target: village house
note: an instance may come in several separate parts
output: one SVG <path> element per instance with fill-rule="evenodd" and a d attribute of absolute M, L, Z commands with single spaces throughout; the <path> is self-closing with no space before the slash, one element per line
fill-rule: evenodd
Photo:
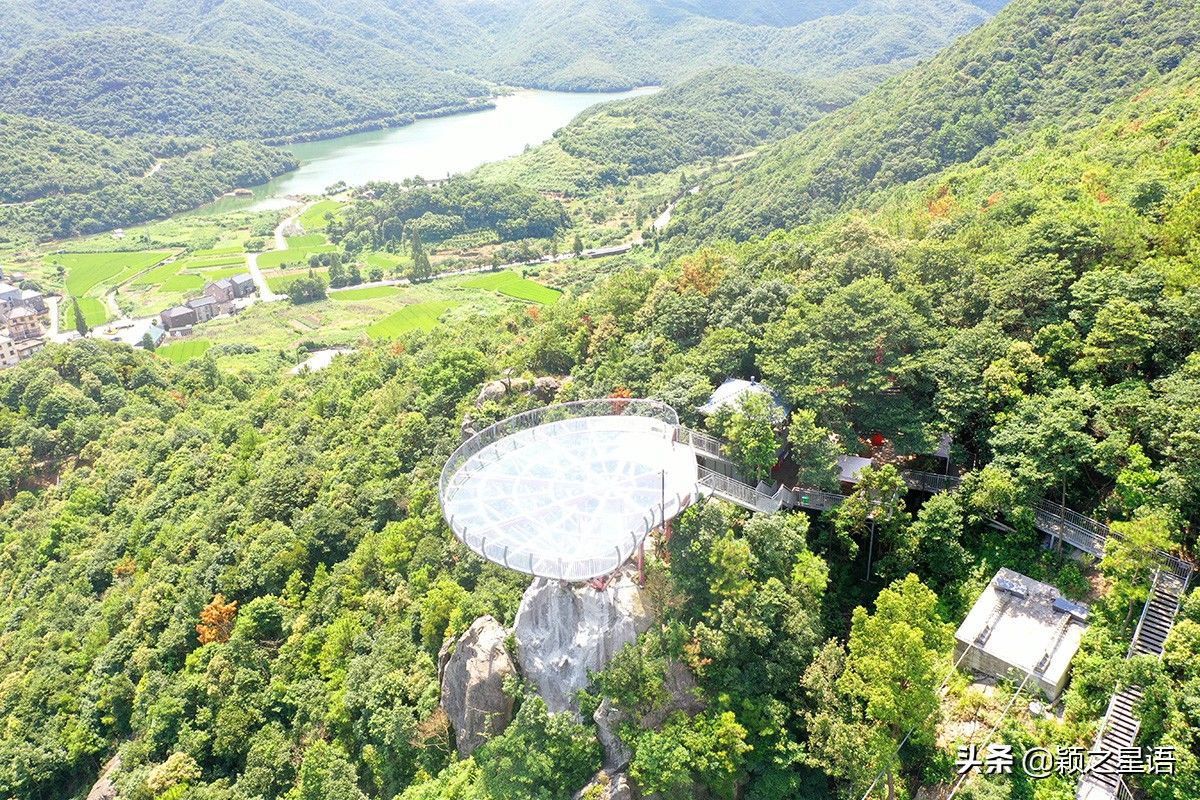
<path fill-rule="evenodd" d="M 13 306 L 19 304 L 21 299 L 22 290 L 10 283 L 0 281 L 0 304 L 7 306 Z"/>
<path fill-rule="evenodd" d="M 20 298 L 18 304 L 31 309 L 36 313 L 40 315 L 48 315 L 49 311 L 48 305 L 43 294 L 34 290 L 21 290 Z"/>
<path fill-rule="evenodd" d="M 39 315 L 33 310 L 25 306 L 17 306 L 10 309 L 7 314 L 7 322 L 8 334 L 16 343 L 42 336 L 42 330 Z"/>
<path fill-rule="evenodd" d="M 228 279 L 232 282 L 234 290 L 234 296 L 239 299 L 251 296 L 255 293 L 256 289 L 253 278 L 248 272 L 243 274 L 235 275 Z"/>
<path fill-rule="evenodd" d="M 195 312 L 196 323 L 202 323 L 212 319 L 224 311 L 221 304 L 214 298 L 208 295 L 203 296 L 186 301 L 185 306 Z"/>
<path fill-rule="evenodd" d="M 219 280 L 208 284 L 204 287 L 204 295 L 220 303 L 231 303 L 235 297 L 233 282 L 228 278 L 223 278 Z"/>
<path fill-rule="evenodd" d="M 176 306 L 161 312 L 160 317 L 161 326 L 166 330 L 169 336 L 175 336 L 186 335 L 197 322 L 197 316 L 194 310 L 186 306 Z"/>
<path fill-rule="evenodd" d="M 14 341 L 8 335 L 0 335 L 0 368 L 5 368 L 15 366 L 20 360 Z"/>

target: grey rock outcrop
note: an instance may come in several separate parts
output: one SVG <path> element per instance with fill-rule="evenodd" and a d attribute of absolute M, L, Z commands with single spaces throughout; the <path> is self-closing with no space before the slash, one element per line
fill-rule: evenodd
<path fill-rule="evenodd" d="M 597 735 L 604 753 L 604 767 L 606 771 L 613 772 L 621 770 L 628 766 L 633 757 L 633 750 L 622 741 L 619 735 L 619 727 L 626 718 L 625 712 L 615 706 L 609 698 L 605 698 L 592 716 L 597 726 Z"/>
<path fill-rule="evenodd" d="M 475 621 L 458 641 L 442 672 L 441 703 L 454 729 L 458 751 L 465 758 L 490 738 L 503 732 L 513 718 L 513 699 L 504 692 L 504 681 L 516 671 L 505 645 L 508 633 L 492 616 L 484 616 Z"/>
<path fill-rule="evenodd" d="M 635 791 L 632 783 L 624 773 L 612 773 L 606 770 L 597 774 L 588 785 L 573 796 L 573 800 L 637 800 L 641 795 Z"/>
<path fill-rule="evenodd" d="M 601 590 L 586 586 L 574 586 L 556 581 L 538 579 L 526 590 L 516 617 L 515 630 L 521 672 L 536 688 L 551 712 L 571 711 L 578 716 L 577 692 L 589 685 L 589 672 L 600 672 L 623 646 L 631 642 L 649 626 L 650 617 L 643 605 L 642 593 L 633 574 L 626 572 Z"/>

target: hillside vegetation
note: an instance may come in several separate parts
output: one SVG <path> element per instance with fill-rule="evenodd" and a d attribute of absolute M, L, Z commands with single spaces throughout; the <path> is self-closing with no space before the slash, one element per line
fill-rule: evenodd
<path fill-rule="evenodd" d="M 1078 126 L 1114 101 L 1129 97 L 1157 76 L 1175 70 L 1200 36 L 1200 18 L 1187 0 L 1040 0 L 1009 5 L 989 26 L 967 36 L 928 63 L 892 81 L 857 104 L 832 115 L 797 136 L 767 150 L 756 163 L 693 201 L 679 233 L 692 233 L 692 238 L 727 235 L 742 238 L 825 217 L 839 209 L 863 202 L 866 194 L 912 181 L 951 164 L 969 161 L 999 139 L 1045 125 Z"/>

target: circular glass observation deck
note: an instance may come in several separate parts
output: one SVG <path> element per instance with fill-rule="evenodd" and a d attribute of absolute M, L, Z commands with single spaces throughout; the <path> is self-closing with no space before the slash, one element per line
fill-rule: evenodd
<path fill-rule="evenodd" d="M 441 506 L 455 536 L 472 550 L 491 562 L 534 576 L 577 582 L 609 574 L 625 563 L 636 552 L 648 533 L 674 517 L 697 497 L 697 462 L 692 446 L 677 441 L 678 414 L 669 406 L 652 400 L 605 399 L 562 404 L 520 414 L 489 427 L 460 446 L 443 468 L 440 484 Z"/>

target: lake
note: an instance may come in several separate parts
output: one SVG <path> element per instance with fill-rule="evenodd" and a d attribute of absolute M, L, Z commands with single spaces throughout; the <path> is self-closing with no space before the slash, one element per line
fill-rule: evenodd
<path fill-rule="evenodd" d="M 411 177 L 438 178 L 467 171 L 488 162 L 504 159 L 521 153 L 527 146 L 541 144 L 582 111 L 598 103 L 650 94 L 657 90 L 649 87 L 621 93 L 585 93 L 524 90 L 496 99 L 494 109 L 422 120 L 405 127 L 381 130 L 286 146 L 301 161 L 301 168 L 254 189 L 254 197 L 223 198 L 201 210 L 205 213 L 251 207 L 262 210 L 287 205 L 289 195 L 319 195 L 329 186 L 340 181 L 352 186 L 372 181 L 400 181 Z"/>

